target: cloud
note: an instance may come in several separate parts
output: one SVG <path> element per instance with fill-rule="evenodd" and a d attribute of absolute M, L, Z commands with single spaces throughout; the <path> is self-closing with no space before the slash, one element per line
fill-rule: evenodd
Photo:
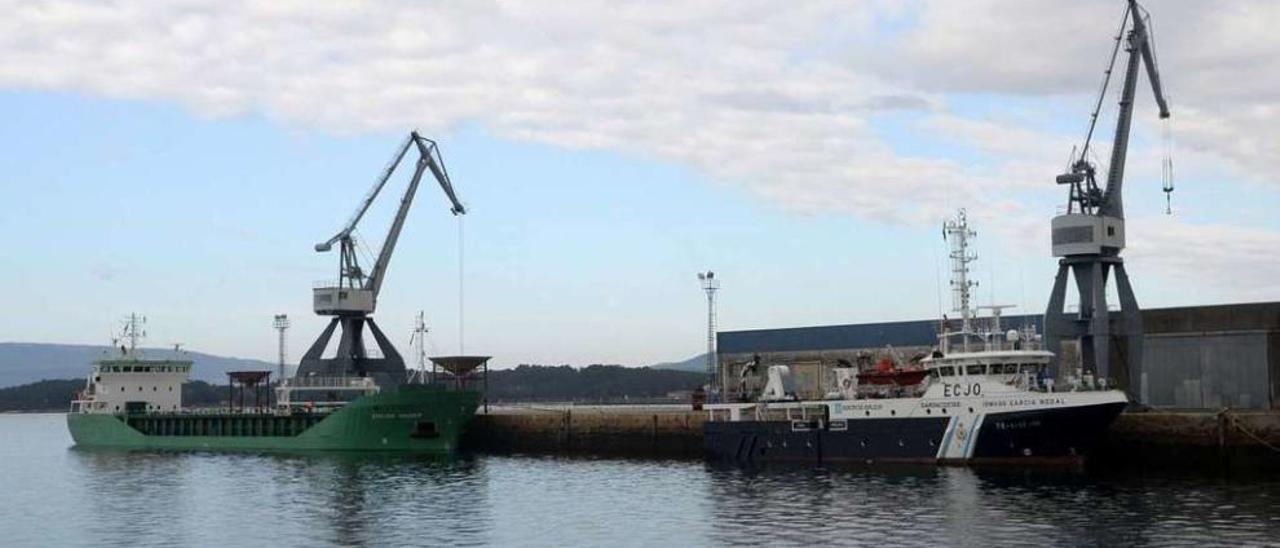
<path fill-rule="evenodd" d="M 880 57 L 859 59 L 861 65 L 888 78 L 910 82 L 929 93 L 957 92 L 1031 96 L 1096 93 L 1114 38 L 1126 6 L 1115 0 L 1060 2 L 1045 0 L 974 0 L 970 1 L 926 0 L 920 4 L 918 25 L 893 38 L 893 62 L 882 62 Z M 1273 174 L 1280 170 L 1280 71 L 1280 37 L 1268 23 L 1280 19 L 1280 4 L 1265 0 L 1242 0 L 1219 5 L 1191 0 L 1151 2 L 1153 32 L 1162 79 L 1173 108 L 1173 128 L 1180 145 L 1219 156 L 1249 176 L 1278 182 Z M 1145 75 L 1139 89 L 1138 114 L 1155 113 Z M 1141 116 L 1135 123 L 1146 124 Z"/>
<path fill-rule="evenodd" d="M 742 185 L 767 202 L 802 213 L 839 212 L 890 223 L 935 224 L 960 204 L 1000 213 L 1000 231 L 1015 241 L 1045 221 L 1060 193 L 1050 183 L 1076 136 L 1061 132 L 1084 124 L 1123 6 L 1113 0 L 1062 3 L 1045 0 L 922 0 L 916 3 L 819 1 L 782 6 L 769 1 L 643 2 L 336 2 L 179 0 L 171 2 L 0 2 L 0 88 L 79 91 L 101 96 L 175 101 L 209 117 L 256 113 L 293 126 L 343 133 L 420 128 L 431 134 L 474 123 L 502 136 L 576 148 L 606 149 L 690 165 L 727 184 Z M 1153 5 L 1158 53 L 1173 105 L 1178 142 L 1195 152 L 1196 168 L 1271 183 L 1280 169 L 1280 99 L 1280 36 L 1266 24 L 1280 18 L 1280 4 L 1258 0 L 1216 4 L 1180 0 Z M 943 141 L 981 157 L 976 166 L 963 155 L 929 153 L 896 146 L 885 138 L 878 118 L 897 112 L 923 117 L 904 129 L 910 137 Z M 963 96 L 994 98 L 987 113 L 960 108 Z M 1137 129 L 1149 132 L 1153 116 L 1141 115 Z M 1269 232 L 1250 232 L 1249 241 L 1265 241 Z M 1062 113 L 1063 97 L 1080 108 Z"/>
<path fill-rule="evenodd" d="M 1145 270 L 1155 275 L 1168 276 L 1197 291 L 1207 291 L 1229 299 L 1255 300 L 1259 295 L 1273 297 L 1280 293 L 1280 262 L 1274 259 L 1274 250 L 1280 247 L 1280 233 L 1217 223 L 1183 223 L 1168 217 L 1141 217 L 1129 220 L 1130 230 L 1140 231 L 1145 236 L 1129 246 L 1127 254 L 1131 261 L 1141 261 Z M 1183 298 L 1204 299 L 1204 295 L 1191 295 Z"/>

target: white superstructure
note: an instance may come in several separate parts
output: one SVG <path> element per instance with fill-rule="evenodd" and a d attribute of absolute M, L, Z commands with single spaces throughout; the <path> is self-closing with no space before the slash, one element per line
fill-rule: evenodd
<path fill-rule="evenodd" d="M 132 314 L 124 327 L 123 338 L 129 341 L 128 346 L 120 346 L 118 353 L 112 349 L 113 356 L 95 361 L 84 388 L 72 402 L 71 413 L 103 413 L 177 411 L 182 407 L 181 387 L 190 379 L 192 360 L 176 359 L 147 359 L 142 357 L 136 343 L 143 335 L 140 329 L 140 323 L 146 320 Z"/>

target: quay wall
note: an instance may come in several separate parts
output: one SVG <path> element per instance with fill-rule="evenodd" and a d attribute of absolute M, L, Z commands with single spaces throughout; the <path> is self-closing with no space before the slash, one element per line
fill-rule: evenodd
<path fill-rule="evenodd" d="M 507 454 L 511 453 L 656 458 L 701 458 L 704 426 L 708 413 L 683 406 L 564 406 L 556 407 L 491 408 L 489 414 L 477 414 L 461 441 L 466 450 L 484 453 Z M 1120 465 L 1149 463 L 1199 465 L 1225 461 L 1280 470 L 1280 411 L 1149 410 L 1126 412 L 1116 420 L 1095 460 Z"/>
<path fill-rule="evenodd" d="M 557 407 L 491 408 L 489 414 L 478 414 L 468 427 L 462 441 L 463 447 L 481 452 L 498 453 L 574 454 L 633 457 L 689 458 L 702 456 L 703 428 L 707 412 L 691 410 L 688 406 L 562 406 Z"/>

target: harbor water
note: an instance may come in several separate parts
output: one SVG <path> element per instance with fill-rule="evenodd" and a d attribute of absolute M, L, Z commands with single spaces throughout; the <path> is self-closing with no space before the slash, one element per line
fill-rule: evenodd
<path fill-rule="evenodd" d="M 9 546 L 467 545 L 476 546 L 958 545 L 1260 545 L 1280 543 L 1280 479 L 1211 473 L 1085 473 L 1077 470 L 940 468 L 931 466 L 739 469 L 718 467 L 694 460 L 637 460 L 475 455 L 440 461 L 386 455 L 120 452 L 73 449 L 62 415 L 0 415 L 0 545 Z"/>

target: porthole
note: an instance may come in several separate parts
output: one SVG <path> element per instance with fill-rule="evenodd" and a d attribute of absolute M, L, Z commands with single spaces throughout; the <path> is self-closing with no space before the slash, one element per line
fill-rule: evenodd
<path fill-rule="evenodd" d="M 926 409 L 926 414 L 931 414 L 931 409 Z"/>
<path fill-rule="evenodd" d="M 969 407 L 968 410 L 971 415 L 974 411 L 975 410 L 971 407 Z"/>
<path fill-rule="evenodd" d="M 891 410 L 891 414 L 892 416 L 896 416 L 896 410 Z"/>
<path fill-rule="evenodd" d="M 865 415 L 866 416 L 870 416 L 870 411 L 868 410 L 869 411 L 864 411 Z"/>

